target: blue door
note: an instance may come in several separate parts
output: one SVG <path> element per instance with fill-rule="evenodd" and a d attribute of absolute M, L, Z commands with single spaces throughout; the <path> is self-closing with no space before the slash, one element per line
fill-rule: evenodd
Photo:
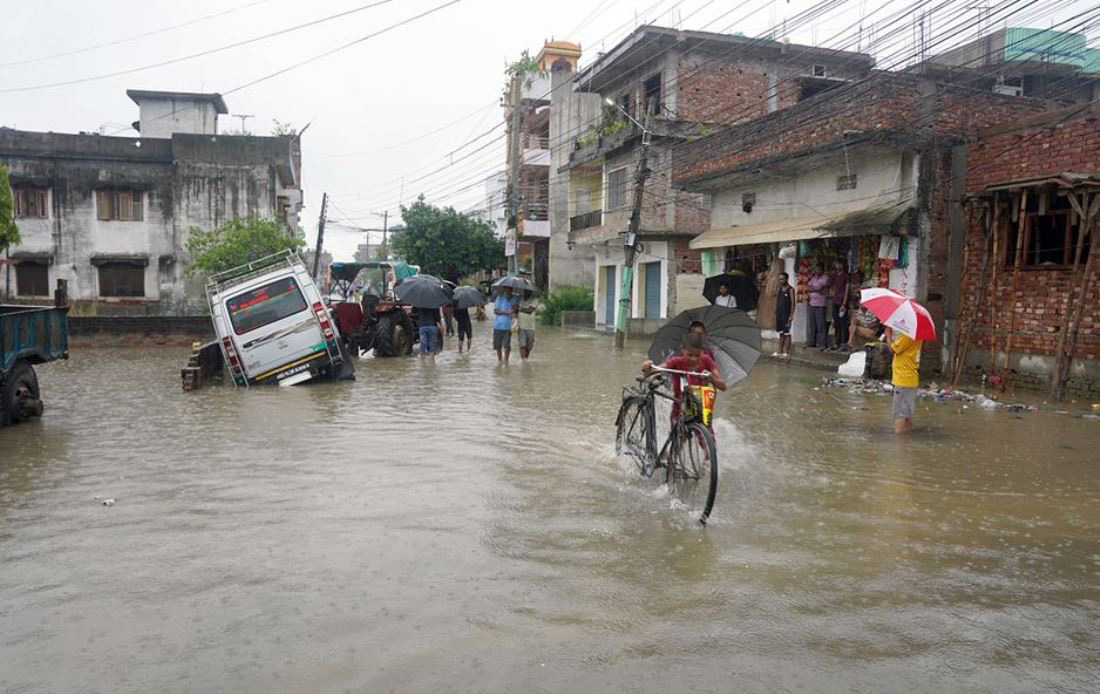
<path fill-rule="evenodd" d="M 615 266 L 607 266 L 605 269 L 605 321 L 607 325 L 613 326 L 615 322 L 615 306 L 616 276 L 616 270 Z"/>
<path fill-rule="evenodd" d="M 661 263 L 659 262 L 652 262 L 644 264 L 645 290 L 644 317 L 648 319 L 655 319 L 660 318 L 661 274 Z"/>

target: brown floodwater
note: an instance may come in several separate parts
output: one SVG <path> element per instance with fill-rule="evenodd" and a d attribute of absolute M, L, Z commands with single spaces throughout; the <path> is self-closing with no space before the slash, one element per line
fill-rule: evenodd
<path fill-rule="evenodd" d="M 1047 411 L 1019 414 L 921 402 L 915 436 L 900 442 L 890 432 L 890 398 L 819 388 L 822 373 L 767 363 L 717 403 L 721 484 L 712 522 L 703 530 L 654 481 L 638 479 L 614 454 L 613 425 L 622 385 L 631 383 L 644 345 L 616 354 L 606 338 L 540 331 L 533 364 L 496 367 L 482 323 L 474 354 L 443 353 L 434 365 L 413 359 L 359 361 L 358 381 L 282 389 L 179 391 L 185 350 L 88 349 L 39 370 L 48 410 L 41 421 L 0 431 L 0 692 L 29 692 L 944 692 L 1096 692 L 1100 665 L 1100 422 Z"/>

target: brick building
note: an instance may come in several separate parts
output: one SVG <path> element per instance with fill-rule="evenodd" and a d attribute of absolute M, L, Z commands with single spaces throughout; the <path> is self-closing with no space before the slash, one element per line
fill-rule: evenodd
<path fill-rule="evenodd" d="M 944 319 L 954 317 L 946 299 L 948 288 L 953 244 L 960 252 L 965 233 L 957 213 L 949 209 L 948 199 L 960 197 L 965 177 L 954 154 L 981 127 L 1040 112 L 1045 106 L 1037 100 L 980 91 L 911 75 L 881 73 L 864 81 L 815 96 L 791 107 L 675 148 L 672 179 L 682 190 L 710 194 L 714 201 L 710 229 L 691 240 L 690 247 L 722 256 L 757 255 L 783 259 L 794 284 L 804 282 L 814 262 L 840 260 L 864 273 L 864 286 L 889 286 L 919 299 L 930 309 L 943 336 Z M 934 370 L 944 357 L 941 344 L 926 347 L 923 365 Z M 806 295 L 802 291 L 796 313 L 795 340 L 802 338 Z"/>
<path fill-rule="evenodd" d="M 621 235 L 627 230 L 641 149 L 642 129 L 633 121 L 648 121 L 652 136 L 640 225 L 641 248 L 630 294 L 632 332 L 652 332 L 668 317 L 704 302 L 701 293 L 705 276 L 700 252 L 689 247 L 689 241 L 710 226 L 710 200 L 707 194 L 673 187 L 673 150 L 676 144 L 722 127 L 772 113 L 869 73 L 874 61 L 867 55 L 722 34 L 642 26 L 574 78 L 575 91 L 598 95 L 606 104 L 599 119 L 578 129 L 572 138 L 567 161 L 555 171 L 568 186 L 569 245 L 587 248 L 593 256 L 596 326 L 613 326 L 622 293 L 624 255 Z"/>
<path fill-rule="evenodd" d="M 1100 282 L 1096 282 L 1097 220 L 1100 215 L 1100 108 L 1094 102 L 1005 123 L 978 131 L 976 140 L 958 154 L 965 157 L 965 198 L 953 212 L 965 219 L 965 260 L 959 285 L 960 311 L 958 341 L 952 344 L 954 365 L 962 371 L 994 372 L 1017 384 L 1048 387 L 1058 369 L 1058 354 L 1072 351 L 1061 367 L 1070 393 L 1100 395 Z M 1081 295 L 1090 256 L 1092 263 L 1087 292 Z M 991 363 L 990 354 L 997 354 L 996 363 Z"/>

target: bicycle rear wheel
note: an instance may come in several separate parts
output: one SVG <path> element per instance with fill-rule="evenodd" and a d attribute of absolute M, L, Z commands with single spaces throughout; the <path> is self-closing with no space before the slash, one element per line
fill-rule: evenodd
<path fill-rule="evenodd" d="M 641 474 L 647 477 L 651 476 L 655 468 L 655 457 L 652 453 L 652 409 L 649 401 L 642 397 L 635 396 L 624 399 L 617 418 L 616 454 L 630 456 Z"/>
<path fill-rule="evenodd" d="M 705 525 L 714 505 L 718 482 L 718 468 L 716 444 L 712 432 L 700 423 L 691 423 L 683 429 L 669 450 L 666 479 L 670 494 L 694 512 L 699 512 L 699 522 Z"/>

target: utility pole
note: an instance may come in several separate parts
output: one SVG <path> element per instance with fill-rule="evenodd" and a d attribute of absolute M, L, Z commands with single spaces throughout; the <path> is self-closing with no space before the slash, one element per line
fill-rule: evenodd
<path fill-rule="evenodd" d="M 508 196 L 509 210 L 509 219 L 513 235 L 513 252 L 508 261 L 508 268 L 510 273 L 515 273 L 518 268 L 518 252 L 519 248 L 518 229 L 521 199 L 519 182 L 521 149 L 520 144 L 522 129 L 522 118 L 520 78 L 517 74 L 512 81 L 512 111 L 510 115 L 509 134 L 509 157 L 510 167 Z"/>
<path fill-rule="evenodd" d="M 326 221 L 327 207 L 327 193 L 323 193 L 322 203 L 318 225 L 318 233 L 312 272 L 314 279 L 318 280 L 320 258 L 323 248 L 323 243 L 324 229 Z"/>
<path fill-rule="evenodd" d="M 388 210 L 386 210 L 382 213 L 383 219 L 383 225 L 382 256 L 382 260 L 388 260 L 389 257 L 388 252 Z"/>
<path fill-rule="evenodd" d="M 645 182 L 650 172 L 647 165 L 649 148 L 651 143 L 651 134 L 649 130 L 652 108 L 652 103 L 647 109 L 644 125 L 642 127 L 642 141 L 638 167 L 636 175 L 632 207 L 628 230 L 623 236 L 624 248 L 624 267 L 619 310 L 616 323 L 615 346 L 620 349 L 624 347 L 626 335 L 626 325 L 631 303 L 630 293 L 633 285 L 633 267 L 638 246 L 637 237 L 639 231 Z"/>

